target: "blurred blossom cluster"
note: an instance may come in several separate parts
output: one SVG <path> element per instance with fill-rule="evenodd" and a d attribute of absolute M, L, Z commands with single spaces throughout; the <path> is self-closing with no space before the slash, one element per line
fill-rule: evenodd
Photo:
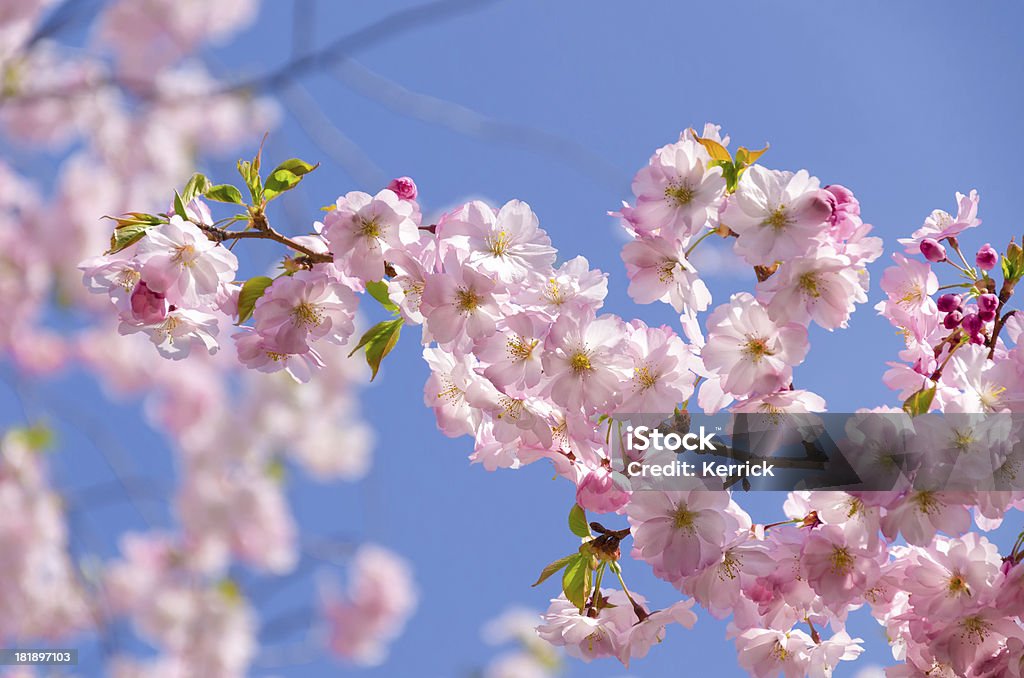
<path fill-rule="evenodd" d="M 84 21 L 74 3 L 29 0 L 0 6 L 0 138 L 14 160 L 0 159 L 0 353 L 20 383 L 55 378 L 80 368 L 96 379 L 113 401 L 141 401 L 148 423 L 169 440 L 178 480 L 170 500 L 173 522 L 120 536 L 120 553 L 113 559 L 75 547 L 67 513 L 75 488 L 53 488 L 48 478 L 63 456 L 46 456 L 36 428 L 13 429 L 0 444 L 0 646 L 89 636 L 100 639 L 113 676 L 244 676 L 259 658 L 260 601 L 249 599 L 236 574 L 240 565 L 265 578 L 303 575 L 303 535 L 287 499 L 287 472 L 296 467 L 321 482 L 358 481 L 369 469 L 374 436 L 360 415 L 358 391 L 369 375 L 360 361 L 349 359 L 345 342 L 360 320 L 348 312 L 334 336 L 341 344 L 325 349 L 315 377 L 300 390 L 291 378 L 241 369 L 237 357 L 249 355 L 245 340 L 214 355 L 216 329 L 232 326 L 237 258 L 197 229 L 210 212 L 200 201 L 141 246 L 138 261 L 145 283 L 120 259 L 95 276 L 94 284 L 118 289 L 119 318 L 111 318 L 103 304 L 80 285 L 79 263 L 108 248 L 110 226 L 103 217 L 132 210 L 165 211 L 171 199 L 166 188 L 187 180 L 195 165 L 258 139 L 282 117 L 271 91 L 265 94 L 217 78 L 204 66 L 203 51 L 229 41 L 256 19 L 259 1 L 113 0 L 87 21 L 80 43 L 62 40 L 65 27 Z M 362 609 L 393 605 L 377 627 L 362 629 L 364 646 L 383 649 L 416 603 L 412 594 L 393 604 L 394 591 L 362 584 Z M 111 640 L 110 628 L 127 619 L 139 637 L 158 650 L 155 658 L 137 659 Z M 378 546 L 376 556 L 412 580 L 402 559 Z M 173 363 L 152 361 L 147 337 L 168 355 L 191 358 Z M 362 661 L 339 646 L 340 659 Z"/>

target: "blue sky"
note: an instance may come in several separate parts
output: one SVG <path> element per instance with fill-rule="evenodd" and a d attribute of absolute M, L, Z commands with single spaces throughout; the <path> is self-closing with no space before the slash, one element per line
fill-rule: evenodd
<path fill-rule="evenodd" d="M 450 129 L 412 118 L 353 89 L 368 78 L 358 67 L 306 77 L 301 82 L 336 126 L 388 177 L 409 174 L 417 180 L 424 209 L 431 212 L 476 195 L 499 203 L 518 197 L 530 203 L 564 259 L 580 253 L 611 276 L 607 310 L 653 322 L 676 322 L 669 307 L 636 307 L 628 300 L 616 223 L 604 214 L 628 196 L 629 180 L 655 148 L 675 140 L 681 129 L 714 120 L 746 147 L 772 146 L 763 164 L 782 169 L 806 168 L 827 183 L 842 183 L 857 192 L 866 219 L 886 241 L 888 252 L 934 208 L 953 209 L 953 192 L 979 189 L 984 226 L 962 240 L 971 252 L 987 240 L 1000 249 L 1019 229 L 1023 43 L 1014 32 L 1024 19 L 1020 5 L 943 2 L 758 2 L 712 3 L 508 0 L 400 35 L 355 54 L 358 63 L 407 89 L 472 109 L 497 122 L 483 127 L 499 140 L 470 138 Z M 479 626 L 514 603 L 543 609 L 558 584 L 528 588 L 540 567 L 574 548 L 563 522 L 574 493 L 542 462 L 520 471 L 490 474 L 466 461 L 472 441 L 443 438 L 421 400 L 426 373 L 413 332 L 408 332 L 364 397 L 365 414 L 379 433 L 374 468 L 363 487 L 313 485 L 295 473 L 290 495 L 298 515 L 311 532 L 378 540 L 414 560 L 422 604 L 384 666 L 365 672 L 374 676 L 466 676 L 496 652 L 480 641 Z M 895 402 L 879 378 L 901 344 L 892 329 L 865 304 L 845 332 L 812 331 L 812 352 L 794 376 L 798 385 L 821 393 L 835 412 Z M 569 676 L 742 676 L 721 624 L 704 614 L 694 630 L 670 629 L 669 641 L 627 671 L 613 662 L 569 665 Z M 61 399 L 83 419 L 116 419 L 122 444 L 141 474 L 158 476 L 168 469 L 166 445 L 137 421 L 140 407 L 97 403 L 98 388 L 77 374 L 54 384 L 33 385 L 39 401 Z M 313 142 L 288 115 L 267 145 L 271 159 L 294 155 L 324 163 L 290 200 L 312 220 L 319 206 L 354 188 L 374 189 L 372 168 L 347 171 L 326 150 L 330 141 Z M 258 73 L 289 58 L 293 3 L 266 2 L 259 23 L 241 36 L 239 49 L 212 53 L 226 74 Z M 361 3 L 316 1 L 311 44 L 320 45 L 414 2 Z M 82 434 L 63 426 L 58 477 L 73 483 L 110 476 Z M 109 532 L 140 524 L 123 505 L 89 516 L 101 552 L 110 550 Z M 658 605 L 673 601 L 672 588 L 627 562 L 630 585 Z M 870 647 L 860 665 L 889 659 L 879 626 L 862 616 L 851 627 Z M 297 580 L 266 603 L 271 615 L 306 605 L 312 582 Z M 708 270 L 717 301 L 753 283 L 746 273 Z M 762 494 L 740 501 L 765 522 L 781 516 L 781 498 Z M 344 666 L 321 660 L 308 666 L 253 675 L 330 676 L 346 673 Z M 0 389 L 0 422 L 16 422 L 20 413 L 11 394 Z M 210 174 L 223 182 L 234 159 L 206 163 Z M 871 303 L 878 301 L 882 259 L 872 267 Z M 440 104 L 415 99 L 421 110 L 452 112 Z M 391 89 L 387 101 L 410 99 Z M 568 147 L 583 149 L 566 162 Z"/>

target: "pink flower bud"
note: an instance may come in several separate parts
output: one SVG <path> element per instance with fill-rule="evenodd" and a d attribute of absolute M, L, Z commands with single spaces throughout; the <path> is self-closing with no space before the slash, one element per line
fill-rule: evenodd
<path fill-rule="evenodd" d="M 953 310 L 946 315 L 943 320 L 943 326 L 948 330 L 954 329 L 960 325 L 963 316 L 959 311 Z"/>
<path fill-rule="evenodd" d="M 960 295 L 954 294 L 945 294 L 940 296 L 937 302 L 937 307 L 940 312 L 948 313 L 959 309 L 962 301 Z"/>
<path fill-rule="evenodd" d="M 990 322 L 994 320 L 996 315 L 995 311 L 989 311 L 979 310 L 978 315 L 980 319 L 984 322 Z"/>
<path fill-rule="evenodd" d="M 986 293 L 978 296 L 978 306 L 980 311 L 989 311 L 994 312 L 997 308 L 999 304 L 998 297 L 994 294 L 990 293 Z"/>
<path fill-rule="evenodd" d="M 132 313 L 135 319 L 146 324 L 156 324 L 162 322 L 166 319 L 168 308 L 165 296 L 149 289 L 145 282 L 140 281 L 136 286 L 131 295 L 130 302 Z"/>
<path fill-rule="evenodd" d="M 978 251 L 975 258 L 976 264 L 982 270 L 987 271 L 993 269 L 998 262 L 999 256 L 998 252 L 987 242 Z"/>
<path fill-rule="evenodd" d="M 800 210 L 800 217 L 808 222 L 814 222 L 821 223 L 830 222 L 833 216 L 835 203 L 833 194 L 824 190 L 819 190 L 816 195 L 805 202 Z"/>
<path fill-rule="evenodd" d="M 393 191 L 400 199 L 407 200 L 413 200 L 417 197 L 418 191 L 417 187 L 413 179 L 409 177 L 404 176 L 392 180 L 388 185 L 387 188 Z"/>
<path fill-rule="evenodd" d="M 931 238 L 924 238 L 920 244 L 920 251 L 929 262 L 940 262 L 946 259 L 945 247 L 937 241 Z"/>
<path fill-rule="evenodd" d="M 825 187 L 823 190 L 829 194 L 832 207 L 832 214 L 830 221 L 833 226 L 837 224 L 848 216 L 858 216 L 860 213 L 859 201 L 854 197 L 854 193 L 842 185 L 834 184 Z"/>

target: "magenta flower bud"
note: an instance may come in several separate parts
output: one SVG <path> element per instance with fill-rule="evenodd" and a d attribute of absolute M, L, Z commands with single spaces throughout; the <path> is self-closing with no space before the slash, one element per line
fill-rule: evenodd
<path fill-rule="evenodd" d="M 418 191 L 417 187 L 413 179 L 407 176 L 403 176 L 392 180 L 388 185 L 387 188 L 393 191 L 400 199 L 407 200 L 413 200 L 417 197 Z"/>
<path fill-rule="evenodd" d="M 920 251 L 928 261 L 936 263 L 946 260 L 946 255 L 944 246 L 933 238 L 924 238 L 920 244 Z"/>
<path fill-rule="evenodd" d="M 987 311 L 979 310 L 978 315 L 980 319 L 984 322 L 990 322 L 994 320 L 996 316 L 995 311 Z"/>
<path fill-rule="evenodd" d="M 166 318 L 168 310 L 167 302 L 164 295 L 150 290 L 144 281 L 140 281 L 136 286 L 131 295 L 130 302 L 132 313 L 135 319 L 146 324 L 155 324 L 163 322 Z"/>
<path fill-rule="evenodd" d="M 942 294 L 937 301 L 937 307 L 940 312 L 948 313 L 959 309 L 962 301 L 960 295 L 954 294 Z"/>
<path fill-rule="evenodd" d="M 962 323 L 963 328 L 972 336 L 979 334 L 984 323 L 977 313 L 970 313 L 963 316 Z"/>
<path fill-rule="evenodd" d="M 998 252 L 987 242 L 978 251 L 975 258 L 976 264 L 981 270 L 988 271 L 994 268 L 998 262 L 999 258 Z"/>
<path fill-rule="evenodd" d="M 980 334 L 973 334 L 970 338 L 970 344 L 980 345 L 984 344 L 984 337 Z"/>
<path fill-rule="evenodd" d="M 989 311 L 993 312 L 998 308 L 999 302 L 998 297 L 994 294 L 990 293 L 986 293 L 978 296 L 978 306 L 980 311 Z"/>
<path fill-rule="evenodd" d="M 959 326 L 963 316 L 958 310 L 953 310 L 946 315 L 943 320 L 943 326 L 948 330 L 952 330 Z"/>

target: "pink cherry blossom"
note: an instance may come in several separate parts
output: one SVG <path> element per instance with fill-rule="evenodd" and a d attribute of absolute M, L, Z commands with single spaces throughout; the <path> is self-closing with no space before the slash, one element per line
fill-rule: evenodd
<path fill-rule="evenodd" d="M 634 556 L 651 564 L 656 575 L 669 581 L 676 581 L 716 562 L 722 555 L 725 542 L 729 536 L 728 532 L 737 526 L 736 519 L 725 511 L 731 501 L 727 493 L 694 490 L 681 492 L 647 491 L 635 493 L 626 508 L 634 539 Z"/>
<path fill-rule="evenodd" d="M 457 264 L 454 259 L 449 259 L 444 273 L 431 274 L 427 277 L 421 300 L 421 309 L 427 328 L 435 340 L 441 343 L 448 343 L 465 337 L 471 340 L 485 339 L 495 333 L 500 312 L 495 296 L 500 290 L 492 278 L 466 264 Z"/>
<path fill-rule="evenodd" d="M 207 238 L 197 226 L 176 215 L 171 217 L 170 222 L 147 230 L 146 234 L 138 243 L 137 258 L 141 267 L 142 278 L 152 291 L 164 294 L 170 304 L 190 308 L 196 308 L 211 304 L 223 284 L 231 282 L 238 267 L 238 260 L 231 251 Z"/>
<path fill-rule="evenodd" d="M 412 219 L 414 213 L 412 203 L 400 199 L 392 190 L 384 189 L 373 196 L 360 192 L 351 192 L 338 198 L 333 209 L 324 217 L 323 234 L 336 258 L 336 262 L 345 265 L 350 274 L 364 282 L 377 281 L 385 276 L 385 253 L 390 249 L 400 249 L 419 240 L 418 224 Z"/>
<path fill-rule="evenodd" d="M 697 362 L 684 342 L 669 327 L 651 328 L 637 321 L 627 325 L 626 351 L 633 364 L 632 378 L 618 410 L 624 413 L 643 413 L 670 412 L 692 395 L 695 375 L 691 370 L 696 368 Z"/>
<path fill-rule="evenodd" d="M 550 380 L 550 395 L 553 403 L 572 410 L 593 411 L 607 405 L 619 397 L 620 387 L 628 378 L 629 361 L 622 351 L 625 334 L 625 324 L 617 317 L 605 315 L 596 318 L 591 315 L 575 318 L 569 315 L 562 315 L 557 319 L 547 338 L 542 359 L 545 375 Z"/>
<path fill-rule="evenodd" d="M 813 257 L 799 258 L 785 263 L 776 274 L 758 286 L 758 299 L 766 305 L 772 318 L 781 323 L 795 322 L 804 324 L 812 320 L 826 329 L 845 328 L 856 304 L 867 302 L 867 296 L 860 280 L 860 271 L 853 267 L 849 259 L 836 253 L 829 246 L 822 246 Z"/>
<path fill-rule="evenodd" d="M 821 194 L 818 180 L 803 170 L 796 173 L 768 170 L 758 164 L 746 169 L 740 181 L 736 193 L 731 196 L 722 214 L 722 221 L 739 235 L 735 245 L 736 252 L 753 265 L 767 265 L 805 255 L 814 246 L 816 238 L 821 235 L 832 213 L 831 202 Z"/>
<path fill-rule="evenodd" d="M 503 319 L 496 333 L 477 342 L 474 348 L 474 353 L 483 363 L 488 364 L 483 374 L 500 388 L 511 386 L 530 388 L 537 386 L 542 377 L 541 355 L 543 351 L 543 342 L 549 326 L 534 315 L 527 313 L 517 313 Z"/>
<path fill-rule="evenodd" d="M 977 191 L 972 190 L 968 196 L 957 192 L 956 197 L 958 212 L 956 218 L 942 210 L 934 210 L 925 221 L 922 227 L 913 233 L 911 238 L 898 240 L 901 244 L 906 245 L 906 251 L 909 255 L 918 253 L 921 241 L 928 238 L 938 241 L 946 238 L 959 236 L 963 231 L 981 225 L 981 220 L 977 218 L 979 199 Z"/>
<path fill-rule="evenodd" d="M 640 170 L 634 179 L 632 189 L 638 201 L 630 214 L 635 228 L 641 233 L 660 233 L 668 238 L 689 236 L 700 232 L 709 221 L 717 217 L 718 209 L 724 195 L 726 183 L 720 167 L 712 166 L 707 151 L 695 141 L 687 138 L 658 150 L 646 167 Z"/>
<path fill-rule="evenodd" d="M 804 327 L 795 323 L 783 324 L 777 323 L 770 318 L 768 311 L 749 294 L 742 293 L 733 296 L 729 304 L 719 306 L 708 319 L 709 333 L 707 343 L 702 352 L 705 367 L 721 375 L 723 389 L 737 396 L 770 392 L 787 385 L 792 377 L 792 367 L 802 362 L 808 350 L 807 333 Z"/>
<path fill-rule="evenodd" d="M 301 271 L 292 275 L 279 277 L 270 285 L 256 303 L 253 315 L 255 328 L 261 337 L 265 339 L 271 351 L 284 354 L 303 354 L 309 351 L 311 343 L 323 339 L 336 343 L 344 343 L 354 330 L 354 314 L 358 301 L 352 289 L 317 271 Z"/>
<path fill-rule="evenodd" d="M 516 200 L 507 203 L 498 211 L 479 201 L 470 202 L 438 224 L 438 237 L 448 247 L 469 252 L 464 262 L 482 271 L 496 275 L 505 282 L 521 280 L 531 273 L 547 274 L 557 255 L 546 233 L 540 228 L 538 219 L 527 203 Z"/>
<path fill-rule="evenodd" d="M 710 293 L 694 267 L 687 260 L 682 242 L 676 238 L 661 236 L 648 236 L 639 238 L 625 245 L 622 250 L 622 256 L 630 280 L 629 293 L 635 302 L 643 304 L 661 301 L 668 303 L 678 312 L 682 313 L 686 309 L 705 311 L 712 300 Z"/>

